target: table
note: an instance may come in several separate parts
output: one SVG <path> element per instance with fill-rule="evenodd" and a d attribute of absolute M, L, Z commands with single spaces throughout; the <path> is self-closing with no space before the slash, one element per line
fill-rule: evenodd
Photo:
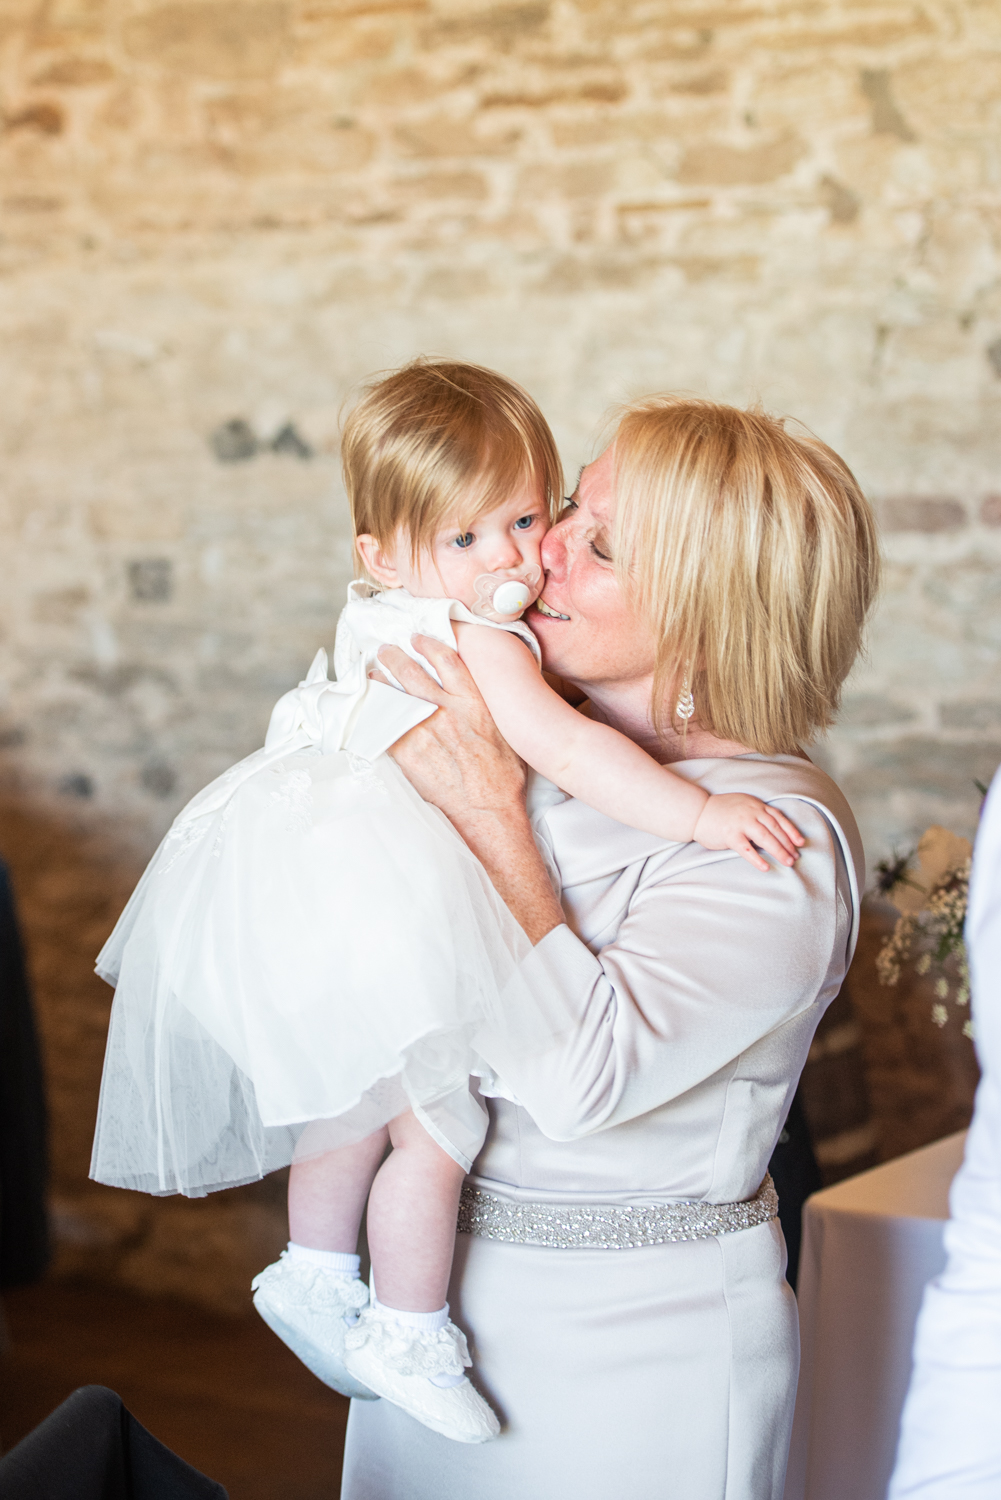
<path fill-rule="evenodd" d="M 943 1232 L 951 1183 L 962 1162 L 966 1132 L 961 1132 L 813 1195 L 805 1205 L 798 1293 L 802 1359 L 785 1500 L 884 1500 L 895 1457 L 900 1415 L 910 1376 L 913 1333 L 924 1287 L 944 1266 Z"/>

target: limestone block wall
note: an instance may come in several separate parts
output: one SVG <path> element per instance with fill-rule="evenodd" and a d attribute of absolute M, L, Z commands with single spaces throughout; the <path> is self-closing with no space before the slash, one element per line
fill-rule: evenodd
<path fill-rule="evenodd" d="M 133 1279 L 184 1278 L 193 1240 L 170 1214 L 227 1215 L 220 1244 L 264 1243 L 273 1209 L 253 1194 L 212 1205 L 152 1205 L 87 1188 L 84 1179 L 109 996 L 89 967 L 137 872 L 177 810 L 206 780 L 260 742 L 271 705 L 331 637 L 351 565 L 337 461 L 337 412 L 364 376 L 424 350 L 493 364 L 524 382 L 550 415 L 570 471 L 590 455 L 610 404 L 655 389 L 687 389 L 795 415 L 843 452 L 878 505 L 886 536 L 887 588 L 839 727 L 817 751 L 854 800 L 872 857 L 908 843 L 932 820 L 972 833 L 982 782 L 1001 759 L 1001 149 L 1001 6 L 986 0 L 570 0 L 5 0 L 0 9 L 0 789 L 0 848 L 12 863 L 34 965 L 52 1089 L 57 1188 L 67 1243 Z"/>

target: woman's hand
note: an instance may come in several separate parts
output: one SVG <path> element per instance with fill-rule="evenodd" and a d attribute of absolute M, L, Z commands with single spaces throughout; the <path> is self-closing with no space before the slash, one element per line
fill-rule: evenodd
<path fill-rule="evenodd" d="M 438 705 L 440 710 L 394 743 L 390 753 L 420 795 L 447 815 L 457 828 L 471 817 L 487 812 L 511 816 L 524 806 L 524 766 L 499 733 L 469 671 L 455 651 L 432 637 L 414 636 L 413 646 L 432 663 L 441 680 L 440 687 L 419 664 L 398 647 L 383 646 L 377 654 L 408 694 Z"/>
<path fill-rule="evenodd" d="M 407 693 L 437 705 L 439 710 L 396 742 L 389 752 L 423 799 L 442 810 L 485 868 L 494 886 L 533 944 L 565 920 L 537 848 L 524 805 L 524 766 L 499 733 L 469 671 L 455 651 L 433 638 L 414 636 L 413 645 L 431 663 L 441 680 L 441 685 L 400 648 L 386 646 L 378 654 Z"/>

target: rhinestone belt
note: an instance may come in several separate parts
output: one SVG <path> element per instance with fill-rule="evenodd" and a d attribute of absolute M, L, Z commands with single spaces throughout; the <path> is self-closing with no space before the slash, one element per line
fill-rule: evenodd
<path fill-rule="evenodd" d="M 770 1175 L 766 1175 L 755 1196 L 743 1202 L 714 1203 L 692 1200 L 640 1206 L 592 1204 L 527 1203 L 501 1199 L 467 1182 L 462 1188 L 457 1227 L 458 1232 L 505 1242 L 567 1249 L 572 1248 L 621 1249 L 706 1238 L 754 1227 L 777 1217 L 778 1196 Z"/>

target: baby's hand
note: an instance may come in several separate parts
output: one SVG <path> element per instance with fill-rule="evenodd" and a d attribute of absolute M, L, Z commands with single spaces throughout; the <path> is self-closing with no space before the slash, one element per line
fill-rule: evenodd
<path fill-rule="evenodd" d="M 709 796 L 694 828 L 694 839 L 708 849 L 732 849 L 760 870 L 767 871 L 769 866 L 754 846 L 766 850 L 783 865 L 792 867 L 805 840 L 796 827 L 778 810 L 747 794 L 720 794 Z"/>

